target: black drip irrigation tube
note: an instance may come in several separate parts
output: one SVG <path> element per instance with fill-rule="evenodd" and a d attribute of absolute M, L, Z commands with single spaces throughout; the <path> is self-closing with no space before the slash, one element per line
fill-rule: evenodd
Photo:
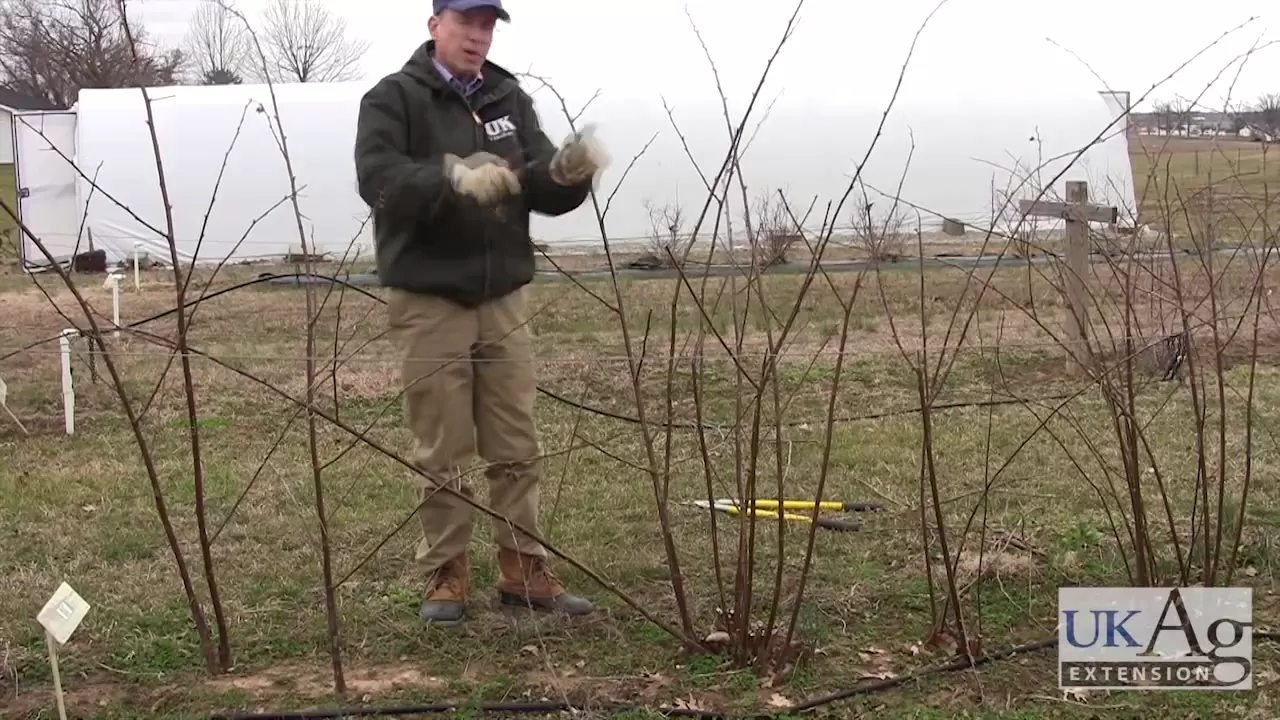
<path fill-rule="evenodd" d="M 773 715 L 728 715 L 717 712 L 682 708 L 663 709 L 624 704 L 611 704 L 579 706 L 568 703 L 540 702 L 536 703 L 443 703 L 379 707 L 360 707 L 294 711 L 214 715 L 210 720 L 326 720 L 338 718 L 371 717 L 405 717 L 466 711 L 490 714 L 542 714 L 593 711 L 597 712 L 620 713 L 654 712 L 671 717 L 702 718 L 708 720 L 760 720 L 777 717 Z"/>
<path fill-rule="evenodd" d="M 806 713 L 843 701 L 884 691 L 932 676 L 970 669 L 1058 647 L 1057 636 L 1011 647 L 1002 652 L 970 657 L 957 657 L 948 662 L 923 668 L 901 675 L 865 683 L 767 712 L 734 713 L 690 708 L 667 708 L 628 704 L 575 705 L 570 703 L 452 703 L 448 702 L 382 707 L 359 706 L 355 707 L 271 712 L 227 712 L 211 715 L 209 720 L 327 720 L 350 717 L 406 717 L 464 711 L 492 714 L 543 714 L 593 710 L 614 713 L 650 712 L 669 717 L 700 718 L 707 720 L 774 720 L 778 717 Z M 1272 630 L 1254 630 L 1254 641 L 1280 642 L 1280 633 Z"/>
<path fill-rule="evenodd" d="M 591 711 L 615 713 L 650 712 L 670 717 L 701 718 L 705 720 L 771 720 L 780 716 L 807 713 L 835 703 L 886 690 L 934 675 L 958 671 L 1057 647 L 1057 636 L 1012 647 L 1002 652 L 972 657 L 958 657 L 949 662 L 924 668 L 898 676 L 861 684 L 842 690 L 767 712 L 734 713 L 688 708 L 666 708 L 628 704 L 577 705 L 557 702 L 527 703 L 453 703 L 447 702 L 381 707 L 359 706 L 355 707 L 271 712 L 234 712 L 211 715 L 209 720 L 324 720 L 353 717 L 405 717 L 463 711 L 491 714 L 540 714 Z"/>
<path fill-rule="evenodd" d="M 943 252 L 924 258 L 892 256 L 886 260 L 836 260 L 822 263 L 820 269 L 825 272 L 844 273 L 874 269 L 881 266 L 918 267 L 921 262 L 926 266 L 956 269 L 968 267 L 974 269 L 998 265 L 1002 262 L 1039 265 L 1053 263 L 1055 255 L 1041 254 L 1016 259 L 1003 255 L 967 255 Z M 683 271 L 678 268 L 623 266 L 611 269 L 605 266 L 573 272 L 541 269 L 535 271 L 533 281 L 555 280 L 564 277 L 580 280 L 605 279 L 615 277 L 638 279 L 677 279 L 683 277 L 728 277 L 741 275 L 744 271 L 740 266 L 731 264 L 710 264 Z M 331 279 L 316 275 L 307 276 L 300 274 L 295 276 L 283 275 L 270 279 L 269 284 L 302 286 L 328 283 Z M 812 271 L 808 263 L 786 263 L 770 266 L 766 271 L 772 275 L 802 275 Z M 381 282 L 375 273 L 349 273 L 344 276 L 344 284 L 368 287 L 381 287 Z M 1170 255 L 1163 251 L 1127 254 L 1134 260 L 1146 259 L 1165 260 Z M 1111 260 L 1118 255 L 1093 250 L 1088 257 L 1090 263 L 1101 264 Z M 1241 252 L 1243 247 L 1220 249 L 1214 252 Z M 1191 255 L 1189 248 L 1179 251 L 1183 255 Z"/>

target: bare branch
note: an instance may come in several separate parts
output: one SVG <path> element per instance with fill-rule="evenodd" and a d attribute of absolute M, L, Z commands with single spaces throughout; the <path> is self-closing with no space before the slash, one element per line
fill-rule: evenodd
<path fill-rule="evenodd" d="M 369 48 L 369 42 L 350 37 L 345 20 L 316 0 L 271 0 L 264 11 L 260 35 L 265 67 L 255 66 L 252 73 L 257 80 L 277 82 L 334 82 L 350 80 L 358 76 L 359 63 Z"/>
<path fill-rule="evenodd" d="M 29 96 L 42 98 L 59 107 L 71 107 L 82 88 L 114 88 L 174 84 L 186 65 L 186 54 L 176 49 L 162 49 L 152 41 L 137 18 L 127 18 L 117 2 L 110 0 L 0 0 L 0 86 Z"/>
<path fill-rule="evenodd" d="M 191 18 L 186 41 L 186 51 L 198 83 L 209 85 L 241 83 L 250 64 L 250 45 L 244 25 L 223 7 L 215 2 L 206 2 L 201 4 Z"/>

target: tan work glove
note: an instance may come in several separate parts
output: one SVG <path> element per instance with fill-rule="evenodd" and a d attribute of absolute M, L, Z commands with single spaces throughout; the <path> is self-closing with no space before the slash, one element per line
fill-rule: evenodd
<path fill-rule="evenodd" d="M 596 137 L 594 124 L 587 124 L 580 130 L 567 136 L 550 162 L 549 173 L 553 181 L 562 186 L 573 186 L 591 178 L 594 185 L 599 175 L 610 164 L 610 158 L 601 141 Z"/>
<path fill-rule="evenodd" d="M 487 152 L 478 152 L 463 158 L 447 153 L 444 159 L 444 172 L 456 192 L 473 198 L 481 205 L 493 205 L 521 192 L 521 185 L 519 179 L 503 158 Z"/>

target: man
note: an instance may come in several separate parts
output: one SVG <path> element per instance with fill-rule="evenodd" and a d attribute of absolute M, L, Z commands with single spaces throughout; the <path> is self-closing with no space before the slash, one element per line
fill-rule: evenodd
<path fill-rule="evenodd" d="M 462 469 L 477 452 L 486 463 L 490 507 L 513 522 L 493 521 L 492 529 L 498 547 L 500 604 L 579 615 L 593 611 L 590 601 L 569 594 L 548 566 L 546 549 L 514 526 L 538 533 L 539 446 L 534 419 L 535 386 L 524 287 L 534 278 L 535 258 L 529 231 L 530 211 L 556 217 L 580 207 L 608 158 L 591 134 L 574 134 L 557 149 L 542 131 L 533 103 L 512 74 L 486 59 L 497 20 L 511 21 L 500 0 L 435 0 L 429 27 L 432 39 L 420 47 L 400 70 L 383 78 L 362 97 L 354 153 L 360 195 L 374 211 L 377 270 L 381 283 L 390 288 L 388 313 L 392 334 L 402 352 L 405 413 L 415 439 L 422 536 L 416 558 L 428 577 L 420 614 L 424 621 L 451 626 L 463 620 L 468 593 L 468 546 L 472 530 L 472 506 L 438 486 L 447 486 L 472 497 Z"/>

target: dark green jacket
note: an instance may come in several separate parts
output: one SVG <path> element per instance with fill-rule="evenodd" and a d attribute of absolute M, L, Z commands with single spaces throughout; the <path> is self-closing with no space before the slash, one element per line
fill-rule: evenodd
<path fill-rule="evenodd" d="M 555 216 L 577 209 L 589 195 L 590 181 L 568 189 L 551 181 L 547 169 L 556 147 L 543 132 L 532 101 L 511 73 L 491 62 L 483 66 L 484 85 L 468 100 L 446 83 L 431 60 L 433 40 L 421 46 L 400 71 L 384 77 L 363 96 L 359 112 L 354 154 L 359 194 L 373 210 L 377 273 L 383 286 L 441 296 L 468 307 L 508 294 L 533 280 L 536 256 L 529 233 L 529 212 Z M 503 158 L 521 173 L 523 193 L 497 208 L 482 208 L 471 199 L 456 194 L 442 172 L 442 158 L 447 152 L 462 157 L 484 150 Z"/>

